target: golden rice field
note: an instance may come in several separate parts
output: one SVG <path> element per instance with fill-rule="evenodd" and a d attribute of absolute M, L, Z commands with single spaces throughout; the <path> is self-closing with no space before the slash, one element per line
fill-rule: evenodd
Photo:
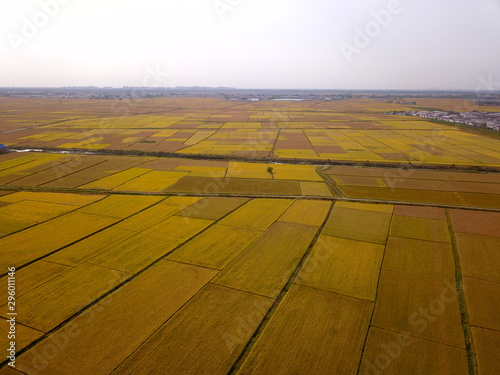
<path fill-rule="evenodd" d="M 456 110 L 500 111 L 500 107 L 478 107 L 467 101 L 456 99 L 429 99 L 417 98 L 417 107 L 407 107 L 374 99 L 354 99 L 338 101 L 268 102 L 227 102 L 221 99 L 195 98 L 188 99 L 160 98 L 149 101 L 110 103 L 95 101 L 77 100 L 59 101 L 47 99 L 31 99 L 26 107 L 21 107 L 22 99 L 0 98 L 0 108 L 10 108 L 2 113 L 0 131 L 19 130 L 14 132 L 0 134 L 1 142 L 16 148 L 33 148 L 136 151 L 174 153 L 181 155 L 220 155 L 253 158 L 269 158 L 385 162 L 410 162 L 415 164 L 470 165 L 500 166 L 500 140 L 464 132 L 450 125 L 438 124 L 418 117 L 389 115 L 388 111 L 414 110 L 420 106 Z M 124 114 L 116 107 L 124 107 Z M 148 109 L 155 114 L 144 114 Z"/>
<path fill-rule="evenodd" d="M 468 374 L 470 366 L 476 366 L 480 374 L 490 374 L 498 355 L 490 346 L 500 335 L 498 304 L 500 276 L 498 212 L 405 205 L 323 200 L 216 197 L 113 195 L 35 192 L 3 192 L 0 198 L 3 209 L 21 203 L 69 206 L 72 210 L 50 211 L 54 216 L 41 217 L 29 227 L 16 230 L 0 238 L 2 270 L 15 265 L 18 290 L 16 302 L 19 339 L 16 369 L 27 374 L 124 374 L 141 373 L 286 374 L 308 372 L 315 374 L 362 374 L 385 370 L 391 374 L 414 373 Z M 8 317 L 5 302 L 0 311 L 5 328 Z M 1 299 L 6 302 L 7 293 L 2 288 Z M 2 374 L 13 372 L 3 367 Z"/>
<path fill-rule="evenodd" d="M 500 184 L 500 176 L 493 167 L 500 166 L 500 140 L 411 117 L 389 115 L 385 112 L 415 109 L 373 98 L 331 101 L 239 102 L 208 98 L 159 98 L 135 101 L 71 100 L 0 98 L 0 142 L 19 148 L 46 148 L 45 152 L 11 152 L 0 156 L 0 350 L 9 353 L 8 267 L 16 267 L 16 368 L 9 367 L 6 356 L 0 363 L 0 375 L 199 374 L 334 374 L 381 375 L 385 374 L 490 375 L 500 372 Z M 496 107 L 475 108 L 460 99 L 415 99 L 418 105 L 449 110 L 465 107 L 498 112 Z M 47 150 L 73 149 L 142 151 L 146 154 L 58 153 Z M 490 172 L 468 170 L 464 167 L 489 167 Z M 410 166 L 428 163 L 427 170 Z M 451 168 L 430 169 L 438 164 Z"/>
<path fill-rule="evenodd" d="M 122 192 L 153 193 L 171 192 L 180 193 L 211 193 L 226 194 L 243 193 L 259 195 L 285 194 L 290 195 L 318 196 L 323 197 L 333 195 L 325 181 L 317 171 L 317 165 L 295 165 L 201 160 L 178 158 L 159 158 L 147 157 L 49 154 L 43 153 L 11 153 L 0 157 L 2 161 L 5 157 L 6 161 L 0 168 L 0 181 L 2 185 L 15 187 L 28 186 L 44 188 L 65 188 L 104 191 L 110 190 Z M 272 174 L 267 170 L 272 166 Z"/>

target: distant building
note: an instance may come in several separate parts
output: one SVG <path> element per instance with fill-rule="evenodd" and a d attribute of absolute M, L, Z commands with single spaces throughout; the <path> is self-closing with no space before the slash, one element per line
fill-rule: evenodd
<path fill-rule="evenodd" d="M 7 153 L 9 152 L 9 147 L 6 145 L 0 144 L 0 154 Z"/>

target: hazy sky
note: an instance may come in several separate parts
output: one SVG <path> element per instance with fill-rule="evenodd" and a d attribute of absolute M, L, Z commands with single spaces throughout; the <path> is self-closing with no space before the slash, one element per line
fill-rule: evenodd
<path fill-rule="evenodd" d="M 500 88 L 500 0 L 176 0 L 0 0 L 0 86 L 72 86 L 76 85 L 113 86 L 227 86 L 244 88 L 365 89 L 477 89 Z"/>

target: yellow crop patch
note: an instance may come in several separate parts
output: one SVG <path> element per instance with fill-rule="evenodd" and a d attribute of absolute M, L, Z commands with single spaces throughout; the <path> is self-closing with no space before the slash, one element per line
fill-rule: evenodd
<path fill-rule="evenodd" d="M 88 262 L 127 272 L 136 273 L 160 258 L 213 223 L 213 221 L 183 217 L 173 216 L 126 240 L 108 249 Z"/>
<path fill-rule="evenodd" d="M 375 300 L 380 270 L 384 253 L 384 246 L 377 244 L 328 236 L 321 236 L 310 254 L 296 279 L 295 283 L 371 301 Z"/>
<path fill-rule="evenodd" d="M 215 225 L 193 239 L 170 255 L 167 259 L 218 269 L 222 269 L 243 251 L 262 234 L 262 232 L 243 228 L 239 228 L 220 225 Z"/>
<path fill-rule="evenodd" d="M 241 207 L 236 211 L 232 213 L 227 217 L 220 221 L 220 224 L 231 226 L 260 230 L 265 230 L 273 223 L 293 204 L 294 200 L 262 199 L 255 199 Z"/>
<path fill-rule="evenodd" d="M 328 197 L 332 196 L 332 194 L 325 183 L 317 182 L 304 182 L 300 181 L 300 186 L 302 193 L 302 195 L 309 196 L 315 196 Z"/>
<path fill-rule="evenodd" d="M 214 283 L 257 294 L 274 298 L 278 295 L 311 243 L 318 230 L 318 227 L 282 222 L 278 222 L 273 225 L 241 255 L 231 263 L 214 279 Z"/>
<path fill-rule="evenodd" d="M 151 192 L 159 192 L 163 190 L 169 186 L 174 184 L 181 178 L 188 175 L 188 172 L 153 171 L 151 171 L 129 181 L 114 188 L 113 190 L 128 191 Z"/>
<path fill-rule="evenodd" d="M 84 307 L 129 277 L 125 274 L 120 272 L 88 264 L 83 264 L 68 271 L 27 293 L 19 298 L 19 308 L 20 322 L 42 331 L 47 332 Z"/>
<path fill-rule="evenodd" d="M 128 181 L 147 173 L 151 171 L 151 169 L 137 168 L 131 168 L 124 171 L 116 173 L 110 176 L 105 177 L 98 180 L 79 187 L 81 188 L 112 189 L 127 182 Z"/>
<path fill-rule="evenodd" d="M 104 198 L 104 195 L 87 195 L 81 194 L 59 193 L 31 192 L 19 192 L 0 197 L 0 201 L 10 202 L 33 201 L 77 206 L 81 206 L 92 203 Z"/>
<path fill-rule="evenodd" d="M 300 224 L 317 226 L 321 226 L 324 221 L 325 220 L 331 206 L 331 202 L 325 201 L 301 200 L 297 200 L 279 219 L 279 221 Z"/>
<path fill-rule="evenodd" d="M 95 215 L 75 211 L 19 232 L 0 239 L 0 248 L 3 249 L 0 255 L 0 267 L 14 266 L 18 267 L 28 262 L 36 259 L 69 244 L 94 233 L 117 222 L 119 219 L 107 216 Z"/>
<path fill-rule="evenodd" d="M 142 196 L 112 195 L 100 201 L 80 209 L 79 212 L 83 212 L 88 213 L 114 217 L 124 218 L 134 214 L 152 205 L 161 201 L 164 197 L 146 196 Z"/>

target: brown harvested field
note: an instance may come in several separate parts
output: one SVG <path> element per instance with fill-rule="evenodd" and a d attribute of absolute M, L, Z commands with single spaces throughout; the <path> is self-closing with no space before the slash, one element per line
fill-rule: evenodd
<path fill-rule="evenodd" d="M 298 284 L 357 298 L 373 301 L 375 300 L 380 270 L 384 253 L 384 246 L 367 242 L 356 241 L 328 236 L 321 236 L 313 248 L 295 282 Z"/>
<path fill-rule="evenodd" d="M 363 203 L 344 201 L 337 201 L 334 207 L 341 208 L 346 208 L 358 210 L 378 212 L 383 213 L 392 214 L 394 209 L 394 205 L 384 204 L 377 204 Z"/>
<path fill-rule="evenodd" d="M 378 186 L 387 186 L 399 189 L 433 190 L 480 193 L 498 194 L 499 183 L 485 183 L 483 182 L 479 183 L 473 182 L 451 181 L 422 180 L 412 179 L 400 179 L 402 180 L 387 178 Z M 352 183 L 345 183 L 342 185 L 357 185 Z"/>
<path fill-rule="evenodd" d="M 422 170 L 414 170 L 396 169 L 373 167 L 332 166 L 324 173 L 332 175 L 359 176 L 365 176 L 389 178 L 428 180 L 447 181 L 481 182 L 498 184 L 500 181 L 500 176 L 496 173 L 482 173 L 466 172 L 444 171 Z"/>
<path fill-rule="evenodd" d="M 466 350 L 423 339 L 379 328 L 371 326 L 364 351 L 359 374 L 385 374 L 390 375 L 413 374 L 424 375 L 429 374 L 452 375 L 468 375 L 469 371 Z"/>
<path fill-rule="evenodd" d="M 273 298 L 279 294 L 311 243 L 319 228 L 317 227 L 290 223 L 278 222 L 272 226 L 237 258 L 232 262 L 212 281 L 217 284 Z"/>
<path fill-rule="evenodd" d="M 406 332 L 413 336 L 464 349 L 465 347 L 464 334 L 455 284 L 452 280 L 440 280 L 382 270 L 379 285 L 372 325 L 381 328 L 396 332 Z"/>
<path fill-rule="evenodd" d="M 461 264 L 462 271 L 464 276 L 500 283 L 500 238 L 496 237 L 489 237 L 474 235 L 460 233 L 456 233 L 456 241 Z"/>
<path fill-rule="evenodd" d="M 227 373 L 237 359 L 246 342 L 251 338 L 252 333 L 257 327 L 272 303 L 271 299 L 215 285 L 209 284 L 145 342 L 112 373 L 115 374 L 157 373 L 188 374 L 206 373 L 217 374 Z M 192 318 L 197 315 L 197 319 Z"/>
<path fill-rule="evenodd" d="M 436 204 L 445 204 L 463 206 L 500 208 L 500 177 L 495 173 L 472 173 L 407 169 L 352 167 L 334 166 L 322 173 L 330 175 L 337 183 L 339 189 L 348 197 L 395 201 L 418 202 Z"/>
<path fill-rule="evenodd" d="M 301 189 L 298 181 L 278 180 L 239 179 L 228 178 L 221 181 L 217 187 L 217 192 L 228 194 L 245 194 L 268 195 L 301 195 Z"/>
<path fill-rule="evenodd" d="M 332 175 L 333 179 L 336 181 L 337 185 L 341 185 L 362 186 L 366 186 L 383 187 L 385 186 L 380 179 L 375 177 L 357 176 L 340 176 Z"/>
<path fill-rule="evenodd" d="M 419 240 L 418 239 L 395 237 L 389 236 L 385 252 L 383 267 L 381 267 L 385 270 L 443 280 L 453 280 L 455 276 L 455 266 L 451 244 L 439 242 Z"/>
<path fill-rule="evenodd" d="M 373 303 L 294 284 L 262 333 L 238 373 L 242 374 L 336 374 L 340 375 L 356 373 L 359 361 L 362 354 L 363 345 L 373 307 Z"/>
<path fill-rule="evenodd" d="M 446 214 L 444 209 L 435 207 L 426 207 L 410 206 L 396 205 L 394 211 L 394 215 L 401 216 L 413 217 L 418 218 L 440 220 L 447 220 Z"/>
<path fill-rule="evenodd" d="M 87 174 L 87 170 L 94 166 L 98 166 L 107 159 L 104 157 L 95 157 L 93 158 L 77 159 L 73 162 L 69 161 L 66 164 L 56 165 L 52 162 L 47 162 L 43 165 L 47 168 L 39 172 L 31 174 L 26 170 L 22 171 L 29 174 L 25 177 L 17 179 L 9 183 L 9 185 L 18 186 L 38 186 L 54 182 L 56 186 L 61 186 L 66 176 L 73 176 L 74 173 L 81 171 L 85 174 L 87 180 L 89 180 L 90 174 Z"/>
<path fill-rule="evenodd" d="M 390 236 L 409 238 L 432 241 L 450 243 L 451 239 L 449 233 L 447 221 L 441 220 L 426 219 L 395 215 L 392 220 L 390 231 Z"/>
<path fill-rule="evenodd" d="M 478 369 L 478 374 L 483 375 L 494 374 L 500 367 L 500 357 L 498 354 L 498 349 L 500 345 L 500 332 L 477 327 L 472 327 L 472 333 L 476 350 Z"/>
<path fill-rule="evenodd" d="M 482 280 L 464 277 L 464 291 L 469 312 L 470 322 L 471 325 L 490 329 L 500 331 L 500 316 L 498 313 L 500 310 L 500 284 Z"/>
<path fill-rule="evenodd" d="M 496 237 L 500 237 L 500 231 L 497 224 L 500 222 L 500 212 L 480 212 L 474 211 L 474 212 L 462 210 L 450 210 L 451 219 L 455 232 L 477 235 Z"/>
<path fill-rule="evenodd" d="M 381 244 L 385 244 L 391 219 L 391 214 L 365 210 L 353 209 L 335 206 L 332 213 L 322 233 L 324 235 L 338 237 Z"/>
<path fill-rule="evenodd" d="M 58 178 L 44 184 L 42 186 L 51 187 L 77 187 L 105 177 L 109 175 L 110 171 L 119 172 L 142 164 L 144 161 L 137 158 L 134 159 L 126 157 L 122 159 L 117 157 L 112 158 L 108 158 L 104 161 L 87 168 L 83 169 L 81 163 L 86 160 L 84 158 L 72 160 L 71 157 L 67 157 L 66 164 L 58 167 L 52 166 L 53 171 L 52 173 Z M 76 163 L 80 169 L 77 169 L 72 166 Z"/>
<path fill-rule="evenodd" d="M 347 186 L 340 186 L 338 187 L 347 197 L 358 198 L 373 199 L 392 202 L 396 201 L 403 202 L 410 202 L 464 206 L 491 208 L 500 208 L 500 194 L 457 193 L 444 191 L 427 191 L 407 189 L 397 189 L 369 187 Z"/>
<path fill-rule="evenodd" d="M 164 191 L 167 192 L 175 192 L 198 193 L 207 193 L 218 192 L 218 184 L 221 182 L 222 178 L 201 177 L 189 176 L 185 176 L 173 184 L 167 187 Z"/>

